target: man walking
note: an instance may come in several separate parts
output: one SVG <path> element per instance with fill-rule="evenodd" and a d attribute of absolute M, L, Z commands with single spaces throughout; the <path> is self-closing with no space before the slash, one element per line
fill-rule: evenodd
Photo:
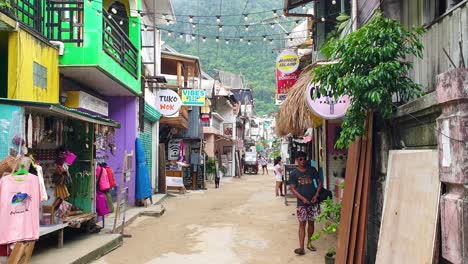
<path fill-rule="evenodd" d="M 318 202 L 318 199 L 322 186 L 317 170 L 315 168 L 306 166 L 306 153 L 302 152 L 298 152 L 296 156 L 296 161 L 298 168 L 291 172 L 290 178 L 291 184 L 291 190 L 297 197 L 297 215 L 299 222 L 299 247 L 293 251 L 298 255 L 305 255 L 304 245 L 305 231 L 307 225 L 307 250 L 316 251 L 316 249 L 311 242 L 311 238 L 314 232 L 314 222 L 320 213 L 320 206 Z"/>
<path fill-rule="evenodd" d="M 267 170 L 268 161 L 262 154 L 260 157 L 260 163 L 262 167 L 262 175 L 266 174 L 265 173 L 265 170 L 267 175 L 268 175 L 268 168 Z"/>

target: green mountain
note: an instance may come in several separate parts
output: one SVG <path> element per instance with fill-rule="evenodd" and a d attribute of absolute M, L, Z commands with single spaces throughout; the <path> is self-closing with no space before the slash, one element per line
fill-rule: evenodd
<path fill-rule="evenodd" d="M 276 87 L 275 68 L 275 61 L 278 49 L 284 46 L 284 32 L 279 26 L 271 27 L 271 20 L 264 20 L 274 18 L 274 13 L 267 10 L 281 9 L 282 1 L 259 0 L 226 1 L 220 0 L 172 0 L 175 13 L 177 17 L 177 22 L 169 26 L 163 26 L 163 40 L 179 52 L 196 56 L 201 59 L 202 69 L 212 76 L 215 69 L 242 74 L 248 85 L 254 92 L 254 101 L 256 113 L 260 115 L 269 114 L 277 111 L 275 104 L 275 91 Z M 282 21 L 281 25 L 288 30 L 293 26 L 292 22 Z M 223 27 L 220 33 L 216 16 L 220 16 Z M 194 16 L 192 22 L 196 24 L 195 29 L 190 22 L 190 16 Z M 257 24 L 249 26 L 247 32 L 245 25 L 251 23 Z M 249 14 L 247 22 L 242 14 Z M 170 37 L 165 30 L 172 30 Z M 266 41 L 262 40 L 264 35 L 268 36 Z M 218 35 L 220 42 L 215 42 Z M 271 44 L 269 39 L 276 39 Z M 229 45 L 224 42 L 229 39 Z M 258 22 L 265 21 L 264 25 Z M 239 41 L 242 36 L 244 41 Z M 250 39 L 251 45 L 247 45 Z M 205 36 L 206 42 L 202 41 Z M 185 33 L 181 38 L 181 33 Z"/>

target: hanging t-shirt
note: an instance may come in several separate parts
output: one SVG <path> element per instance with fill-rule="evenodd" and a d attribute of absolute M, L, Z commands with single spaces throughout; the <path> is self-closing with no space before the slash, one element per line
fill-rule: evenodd
<path fill-rule="evenodd" d="M 7 244 L 19 241 L 36 240 L 39 238 L 39 214 L 41 198 L 41 191 L 38 177 L 31 174 L 14 176 L 10 175 L 0 178 L 0 217 L 1 221 L 0 228 L 0 244 Z"/>

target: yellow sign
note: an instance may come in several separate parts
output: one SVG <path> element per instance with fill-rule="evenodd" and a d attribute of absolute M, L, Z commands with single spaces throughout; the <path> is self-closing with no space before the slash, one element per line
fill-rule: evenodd
<path fill-rule="evenodd" d="M 204 106 L 205 104 L 205 95 L 206 97 L 205 90 L 203 90 L 183 89 L 185 90 L 182 90 L 182 97 L 181 95 L 182 104 L 188 106 Z"/>
<path fill-rule="evenodd" d="M 279 54 L 276 61 L 276 66 L 279 71 L 284 74 L 287 74 L 295 72 L 299 67 L 299 59 L 296 53 L 292 50 L 285 50 Z"/>

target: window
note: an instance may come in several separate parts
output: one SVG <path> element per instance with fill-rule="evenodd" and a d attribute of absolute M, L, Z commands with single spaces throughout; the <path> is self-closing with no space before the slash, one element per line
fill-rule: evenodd
<path fill-rule="evenodd" d="M 44 89 L 47 89 L 47 68 L 35 62 L 34 61 L 33 68 L 33 85 Z"/>

